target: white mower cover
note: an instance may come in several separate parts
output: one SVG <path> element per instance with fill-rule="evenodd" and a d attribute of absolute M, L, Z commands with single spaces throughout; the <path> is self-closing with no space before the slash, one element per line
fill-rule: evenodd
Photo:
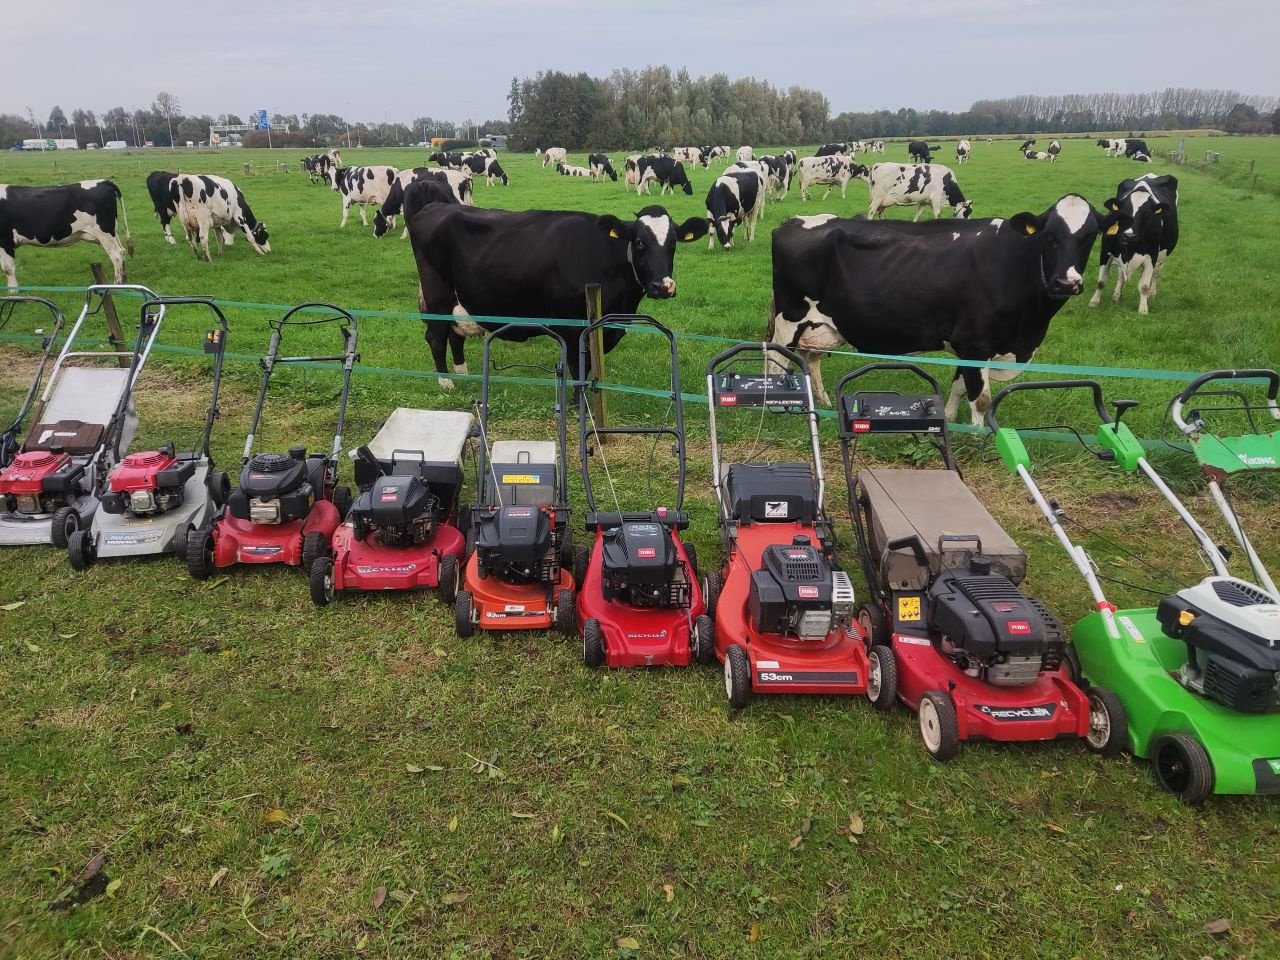
<path fill-rule="evenodd" d="M 63 367 L 53 393 L 41 413 L 39 423 L 52 425 L 62 421 L 79 421 L 83 423 L 106 426 L 128 384 L 130 371 L 126 368 L 88 367 Z M 134 404 L 131 397 L 121 428 L 121 441 L 119 447 L 122 454 L 128 451 L 136 433 L 138 421 Z M 32 437 L 34 442 L 43 446 L 53 442 L 53 438 L 42 433 Z"/>
<path fill-rule="evenodd" d="M 552 441 L 503 440 L 493 442 L 490 462 L 497 464 L 515 464 L 522 463 L 545 464 L 558 464 L 556 444 Z"/>
<path fill-rule="evenodd" d="M 427 462 L 451 461 L 461 466 L 464 447 L 472 433 L 474 418 L 472 414 L 464 412 L 427 410 L 411 408 L 397 408 L 386 420 L 367 446 L 377 460 L 391 462 L 394 451 L 409 452 L 421 452 Z"/>

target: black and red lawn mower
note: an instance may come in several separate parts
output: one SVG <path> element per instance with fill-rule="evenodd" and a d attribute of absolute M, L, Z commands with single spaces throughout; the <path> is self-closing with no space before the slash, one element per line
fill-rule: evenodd
<path fill-rule="evenodd" d="M 585 327 L 580 342 L 580 369 L 589 370 L 590 339 L 605 327 L 650 328 L 666 338 L 671 373 L 668 399 L 674 412 L 674 426 L 597 426 L 586 387 L 578 391 L 579 432 L 584 492 L 587 505 L 586 530 L 595 536 L 592 547 L 580 546 L 575 555 L 579 628 L 582 634 L 584 663 L 591 667 L 687 666 L 692 662 L 711 662 L 715 630 L 706 609 L 698 577 L 694 546 L 682 542 L 680 532 L 688 528 L 689 519 L 683 508 L 686 473 L 686 448 L 676 342 L 670 330 L 649 316 L 610 315 Z M 648 471 L 652 480 L 653 458 L 660 440 L 670 439 L 676 460 L 675 499 L 671 509 L 654 503 L 645 511 L 623 512 L 608 466 L 606 440 L 612 436 L 652 437 Z M 600 511 L 594 496 L 590 460 L 598 455 L 614 499 L 615 512 Z"/>
<path fill-rule="evenodd" d="M 1085 690 L 1073 680 L 1065 630 L 1045 605 L 1019 588 L 1027 572 L 1027 555 L 1006 533 L 966 485 L 954 459 L 938 381 L 918 366 L 903 362 L 875 362 L 849 373 L 837 384 L 837 414 L 850 511 L 870 598 L 857 611 L 871 666 L 867 697 L 880 710 L 889 711 L 898 700 L 917 713 L 924 747 L 937 761 L 954 758 L 962 740 L 1033 741 L 1080 736 L 1094 752 L 1114 756 L 1127 740 L 1125 710 L 1113 693 L 1096 685 Z M 859 438 L 884 435 L 922 439 L 936 448 L 945 469 L 854 468 Z M 892 376 L 907 372 L 929 384 L 930 394 L 910 394 L 866 388 L 866 375 L 887 372 Z"/>
<path fill-rule="evenodd" d="M 549 328 L 539 325 L 509 324 L 489 334 L 484 341 L 481 393 L 479 409 L 478 503 L 467 510 L 466 532 L 467 555 L 464 582 L 455 599 L 455 625 L 459 637 L 470 637 L 475 630 L 509 631 L 553 628 L 571 637 L 577 630 L 566 471 L 567 425 L 567 349 L 563 340 Z M 493 370 L 492 345 L 506 333 L 527 337 L 532 330 L 545 335 L 560 348 L 553 369 L 533 364 L 507 364 L 502 370 L 523 369 L 554 377 L 557 441 L 509 440 L 490 441 L 490 382 Z"/>
<path fill-rule="evenodd" d="M 332 536 L 352 504 L 351 489 L 337 484 L 337 470 L 353 366 L 358 362 L 356 318 L 346 310 L 327 303 L 308 302 L 292 308 L 282 318 L 270 321 L 272 332 L 268 352 L 261 362 L 263 372 L 243 454 L 239 484 L 211 524 L 196 530 L 187 538 L 187 568 L 193 577 L 204 580 L 215 570 L 240 563 L 300 565 L 308 573 L 316 559 L 330 554 Z M 280 364 L 341 362 L 342 380 L 334 439 L 329 452 L 309 454 L 305 446 L 291 446 L 286 453 L 254 453 L 254 444 L 273 372 Z M 280 348 L 286 329 L 338 323 L 342 339 L 342 352 L 336 355 L 281 357 Z M 332 311 L 332 315 L 312 320 L 294 319 L 305 311 Z"/>
<path fill-rule="evenodd" d="M 715 629 L 715 654 L 723 662 L 726 693 L 732 708 L 745 707 L 754 693 L 807 694 L 863 694 L 867 688 L 867 657 L 855 617 L 855 597 L 850 577 L 835 564 L 833 531 L 824 509 L 825 486 L 809 368 L 800 355 L 776 343 L 740 343 L 710 360 L 707 371 L 713 485 L 719 504 L 719 525 L 726 558 L 723 570 L 709 572 L 703 592 Z M 810 447 L 810 462 L 761 462 L 759 445 L 766 412 L 804 418 Z M 722 464 L 718 422 L 726 410 L 759 409 L 760 421 L 751 450 L 738 462 Z"/>

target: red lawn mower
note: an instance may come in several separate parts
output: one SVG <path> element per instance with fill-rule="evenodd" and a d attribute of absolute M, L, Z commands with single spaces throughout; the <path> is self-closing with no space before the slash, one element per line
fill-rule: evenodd
<path fill-rule="evenodd" d="M 575 556 L 575 576 L 578 586 L 578 622 L 582 634 L 584 662 L 590 667 L 686 666 L 693 662 L 711 662 L 715 632 L 698 581 L 695 549 L 681 541 L 679 532 L 688 528 L 688 516 L 683 510 L 686 469 L 686 450 L 676 342 L 670 330 L 648 316 L 610 315 L 585 327 L 580 340 L 580 369 L 588 370 L 590 338 L 606 326 L 635 328 L 650 327 L 666 338 L 671 371 L 669 400 L 674 410 L 675 426 L 601 427 L 595 424 L 586 386 L 578 390 L 579 433 L 584 491 L 587 504 L 586 529 L 595 536 L 592 548 L 579 547 Z M 649 474 L 653 470 L 652 454 L 663 437 L 673 440 L 677 466 L 674 510 L 654 505 L 642 512 L 623 512 L 609 473 L 604 438 L 624 435 L 653 437 Z M 616 512 L 601 512 L 596 505 L 588 457 L 598 455 L 612 490 Z"/>
<path fill-rule="evenodd" d="M 332 536 L 352 503 L 350 488 L 337 485 L 337 468 L 353 367 L 357 360 L 357 321 L 348 311 L 330 304 L 311 302 L 292 308 L 281 319 L 270 321 L 272 332 L 268 352 L 261 362 L 263 372 L 242 459 L 241 481 L 211 525 L 195 530 L 187 539 L 187 568 L 194 578 L 204 580 L 215 570 L 239 563 L 300 565 L 309 573 L 314 561 L 329 554 Z M 328 454 L 309 454 L 304 446 L 291 446 L 286 454 L 252 452 L 273 371 L 278 364 L 329 362 L 341 362 L 343 376 L 334 441 Z M 307 327 L 338 322 L 343 344 L 342 354 L 324 356 L 280 357 L 279 350 L 286 328 Z M 333 311 L 333 315 L 315 320 L 292 319 L 305 311 Z"/>
<path fill-rule="evenodd" d="M 719 504 L 720 533 L 727 559 L 723 570 L 708 573 L 703 590 L 709 614 L 715 621 L 715 655 L 723 662 L 725 690 L 732 708 L 746 707 L 753 693 L 822 694 L 863 694 L 867 688 L 867 657 L 855 618 L 855 597 L 850 577 L 835 564 L 833 531 L 824 510 L 824 485 L 817 421 L 808 366 L 798 354 L 776 343 L 741 343 L 710 360 L 707 371 L 713 485 Z M 811 462 L 754 462 L 766 412 L 803 416 L 809 433 Z M 753 449 L 741 462 L 722 464 L 717 422 L 727 409 L 758 408 L 761 422 Z M 752 371 L 741 369 L 754 360 Z"/>
<path fill-rule="evenodd" d="M 916 365 L 902 362 L 876 362 L 849 373 L 837 385 L 836 403 L 850 511 L 871 599 L 859 608 L 858 617 L 871 663 L 867 697 L 879 710 L 890 710 L 898 700 L 917 712 L 924 747 L 938 761 L 954 758 L 962 740 L 1031 741 L 1080 736 L 1094 753 L 1117 755 L 1127 739 L 1124 709 L 1113 693 L 1095 685 L 1084 691 L 1071 678 L 1064 628 L 1042 602 L 1020 590 L 1028 558 L 966 486 L 953 457 L 938 381 Z M 858 439 L 869 434 L 926 437 L 940 453 L 945 469 L 865 469 L 854 475 Z M 860 387 L 865 376 L 876 371 L 906 371 L 927 382 L 933 393 L 916 395 Z"/>
<path fill-rule="evenodd" d="M 455 599 L 455 624 L 459 637 L 470 637 L 475 630 L 511 631 L 553 628 L 569 636 L 576 633 L 575 598 L 566 475 L 567 417 L 567 351 L 564 341 L 549 328 L 539 325 L 509 324 L 489 334 L 484 341 L 481 397 L 479 405 L 480 453 L 478 464 L 479 503 L 468 510 L 465 582 Z M 545 335 L 560 347 L 553 371 L 533 364 L 510 364 L 502 369 L 522 368 L 555 376 L 557 441 L 502 440 L 490 442 L 490 381 L 493 368 L 491 349 L 494 341 L 513 333 L 526 338 L 532 330 Z"/>

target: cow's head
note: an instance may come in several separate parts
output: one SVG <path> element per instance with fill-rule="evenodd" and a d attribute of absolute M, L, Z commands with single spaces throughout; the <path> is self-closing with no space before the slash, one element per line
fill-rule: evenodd
<path fill-rule="evenodd" d="M 636 278 L 645 295 L 655 299 L 665 299 L 676 295 L 676 286 L 673 276 L 676 242 L 691 242 L 707 234 L 708 224 L 704 218 L 692 217 L 680 224 L 676 223 L 662 206 L 652 204 L 637 212 L 635 220 L 628 222 L 607 214 L 597 217 L 597 226 L 608 238 L 627 243 L 626 255 Z"/>
<path fill-rule="evenodd" d="M 1116 237 L 1122 253 L 1126 258 L 1137 241 L 1145 237 L 1152 228 L 1163 224 L 1164 206 L 1152 192 L 1146 179 L 1135 181 L 1126 181 L 1121 184 L 1121 189 L 1117 196 L 1106 201 L 1105 207 L 1115 215 L 1115 223 L 1107 229 L 1108 234 Z"/>
<path fill-rule="evenodd" d="M 254 241 L 261 249 L 265 253 L 270 252 L 270 245 L 268 239 L 268 232 L 264 222 L 258 221 L 251 229 L 251 235 Z"/>
<path fill-rule="evenodd" d="M 953 205 L 954 217 L 958 219 L 969 219 L 972 215 L 972 201 L 964 200 Z"/>
<path fill-rule="evenodd" d="M 380 209 L 375 213 L 374 220 L 374 237 L 379 239 L 395 227 L 395 217 L 386 217 Z"/>
<path fill-rule="evenodd" d="M 1110 141 L 1106 139 L 1099 138 L 1096 143 L 1097 146 L 1106 148 L 1110 146 Z"/>
<path fill-rule="evenodd" d="M 850 163 L 849 168 L 851 176 L 862 180 L 866 182 L 870 183 L 870 167 L 855 163 Z"/>
<path fill-rule="evenodd" d="M 1055 299 L 1065 299 L 1083 292 L 1083 271 L 1097 236 L 1101 231 L 1109 229 L 1116 219 L 1116 212 L 1100 213 L 1082 196 L 1069 193 L 1040 215 L 1024 212 L 1015 215 L 1005 223 L 1016 235 L 1038 246 L 1041 284 L 1047 295 Z"/>

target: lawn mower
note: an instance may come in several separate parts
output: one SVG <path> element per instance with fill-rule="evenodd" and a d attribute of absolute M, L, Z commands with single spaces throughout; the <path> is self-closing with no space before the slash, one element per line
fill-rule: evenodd
<path fill-rule="evenodd" d="M 30 417 L 32 424 L 20 449 L 0 475 L 0 545 L 50 544 L 65 550 L 72 535 L 90 521 L 97 507 L 101 482 L 128 449 L 137 431 L 137 418 L 132 393 L 164 318 L 164 304 L 144 312 L 131 350 L 113 341 L 111 350 L 79 350 L 77 342 L 88 318 L 104 312 L 104 298 L 113 293 L 135 292 L 155 301 L 156 295 L 144 287 L 132 285 L 95 285 L 88 287 L 80 314 L 63 342 L 38 403 Z"/>
<path fill-rule="evenodd" d="M 1064 666 L 1065 634 L 1058 620 L 1040 601 L 1019 589 L 1027 568 L 1026 554 L 1005 532 L 966 485 L 953 457 L 938 381 L 919 367 L 906 362 L 877 362 L 843 376 L 837 387 L 837 414 L 850 512 L 870 597 L 857 612 L 869 659 L 868 699 L 880 710 L 890 710 L 897 699 L 916 712 L 925 749 L 938 761 L 954 758 L 963 740 L 1030 741 L 1079 736 L 1096 753 L 1116 756 L 1126 742 L 1126 716 L 1117 696 L 1102 686 L 1083 691 Z M 945 469 L 853 469 L 860 437 L 881 435 L 926 437 L 937 449 Z M 905 395 L 894 391 L 860 389 L 867 374 L 885 371 L 908 372 L 928 384 L 930 393 Z"/>
<path fill-rule="evenodd" d="M 99 558 L 146 556 L 172 552 L 185 562 L 188 534 L 206 525 L 227 499 L 231 485 L 226 473 L 215 470 L 210 445 L 213 426 L 218 416 L 218 398 L 228 324 L 221 310 L 211 300 L 200 298 L 159 298 L 145 302 L 141 309 L 144 319 L 152 310 L 190 304 L 201 304 L 213 312 L 217 325 L 203 334 L 204 351 L 214 356 L 211 395 L 200 446 L 190 451 L 178 451 L 172 441 L 160 448 L 128 454 L 113 467 L 98 495 L 100 503 L 89 527 L 76 530 L 68 540 L 68 558 L 74 570 L 83 571 Z"/>
<path fill-rule="evenodd" d="M 683 506 L 686 471 L 686 449 L 676 341 L 670 330 L 648 316 L 610 315 L 585 327 L 580 340 L 580 369 L 588 370 L 590 340 L 606 326 L 650 327 L 666 338 L 671 373 L 669 400 L 674 410 L 674 426 L 599 426 L 595 421 L 586 386 L 578 391 L 579 432 L 583 483 L 588 512 L 585 527 L 595 537 L 592 547 L 580 546 L 575 555 L 579 628 L 582 634 L 584 663 L 591 667 L 686 666 L 693 661 L 709 663 L 713 655 L 713 625 L 705 610 L 693 546 L 682 542 L 680 534 L 690 523 Z M 607 461 L 605 441 L 609 436 L 642 436 L 654 438 L 649 462 L 650 480 L 657 445 L 664 437 L 672 440 L 676 463 L 675 499 L 672 509 L 652 503 L 647 511 L 623 512 Z M 601 512 L 595 500 L 588 457 L 598 455 L 610 486 L 616 512 Z"/>
<path fill-rule="evenodd" d="M 344 309 L 325 303 L 310 302 L 294 307 L 279 319 L 270 321 L 272 332 L 267 354 L 261 362 L 262 375 L 243 455 L 239 483 L 211 524 L 198 529 L 188 537 L 186 559 L 189 572 L 194 578 L 204 580 L 215 570 L 239 563 L 302 566 L 308 575 L 315 560 L 330 553 L 331 539 L 353 500 L 349 487 L 337 484 L 337 470 L 353 366 L 360 359 L 357 350 L 358 328 L 356 318 Z M 342 363 L 342 379 L 334 438 L 329 453 L 309 453 L 304 445 L 291 446 L 286 453 L 254 453 L 254 445 L 272 374 L 279 364 L 327 362 Z M 307 327 L 337 322 L 342 336 L 342 352 L 336 355 L 281 357 L 278 351 L 287 328 Z M 314 320 L 292 319 L 304 311 L 332 311 L 332 315 Z"/>
<path fill-rule="evenodd" d="M 547 326 L 507 325 L 489 334 L 484 341 L 481 395 L 479 406 L 480 454 L 477 469 L 478 503 L 467 510 L 465 584 L 455 598 L 455 624 L 459 637 L 470 637 L 475 629 L 505 631 L 554 628 L 571 637 L 577 628 L 566 473 L 567 421 L 567 349 L 564 342 Z M 522 367 L 554 376 L 557 441 L 501 440 L 490 443 L 490 381 L 493 369 L 491 346 L 507 332 L 527 336 L 532 330 L 549 337 L 560 347 L 553 371 L 531 364 L 513 364 L 503 369 Z"/>
<path fill-rule="evenodd" d="M 458 497 L 463 482 L 462 453 L 476 426 L 470 413 L 398 408 L 386 419 L 370 442 L 354 452 L 354 476 L 359 493 L 345 521 L 337 528 L 332 539 L 332 556 L 322 555 L 310 566 L 310 595 L 317 605 L 329 604 L 336 591 L 364 591 L 437 589 L 442 603 L 454 604 L 464 555 L 464 536 L 455 524 Z"/>
<path fill-rule="evenodd" d="M 1199 803 L 1212 793 L 1280 793 L 1280 599 L 1267 590 L 1229 574 L 1226 551 L 1214 542 L 1147 461 L 1142 447 L 1121 419 L 1134 401 L 1114 401 L 1114 415 L 1107 412 L 1098 383 L 1090 380 L 1013 384 L 995 396 L 987 416 L 1002 460 L 1019 476 L 1087 584 L 1098 609 L 1074 625 L 1070 634 L 1080 675 L 1111 687 L 1125 706 L 1133 755 L 1149 760 L 1158 785 L 1188 803 Z M 1099 449 L 1088 448 L 1101 459 L 1144 474 L 1170 503 L 1193 536 L 1213 574 L 1162 598 L 1155 608 L 1118 610 L 1105 596 L 1099 582 L 1103 577 L 1084 548 L 1074 543 L 1064 529 L 1065 511 L 1045 499 L 1030 473 L 1030 459 L 1017 429 L 999 426 L 996 413 L 1015 390 L 1090 390 L 1100 425 L 1095 433 Z M 1194 382 L 1174 402 L 1175 418 L 1183 429 L 1203 436 L 1197 447 L 1209 445 L 1198 415 L 1187 424 L 1181 413 L 1197 386 L 1232 374 L 1219 372 Z M 1272 371 L 1239 371 L 1236 376 L 1264 376 L 1270 380 L 1270 406 L 1273 411 L 1280 378 Z M 1233 443 L 1222 447 L 1239 451 L 1261 449 L 1262 443 Z M 1222 461 L 1216 452 L 1204 459 Z"/>
<path fill-rule="evenodd" d="M 53 317 L 52 326 L 47 328 L 36 327 L 32 336 L 23 339 L 37 339 L 41 349 L 32 380 L 12 422 L 0 434 L 0 470 L 8 465 L 18 450 L 21 432 L 39 391 L 43 376 L 65 321 L 62 311 L 53 303 L 43 298 L 24 296 L 0 297 L 0 333 L 4 332 L 20 304 L 38 304 L 48 309 Z"/>
<path fill-rule="evenodd" d="M 719 506 L 719 526 L 726 557 L 725 568 L 707 573 L 703 591 L 715 628 L 715 655 L 723 662 L 725 690 L 732 708 L 746 707 L 753 693 L 862 694 L 867 690 L 867 656 L 855 618 L 855 597 L 850 577 L 834 562 L 834 536 L 824 508 L 825 488 L 809 368 L 798 354 L 775 343 L 741 343 L 710 360 L 707 373 L 713 485 Z M 809 436 L 810 462 L 753 462 L 766 412 L 788 413 L 804 417 Z M 759 408 L 761 421 L 752 450 L 741 462 L 721 463 L 718 418 L 730 408 Z M 754 359 L 755 370 L 741 369 Z"/>

